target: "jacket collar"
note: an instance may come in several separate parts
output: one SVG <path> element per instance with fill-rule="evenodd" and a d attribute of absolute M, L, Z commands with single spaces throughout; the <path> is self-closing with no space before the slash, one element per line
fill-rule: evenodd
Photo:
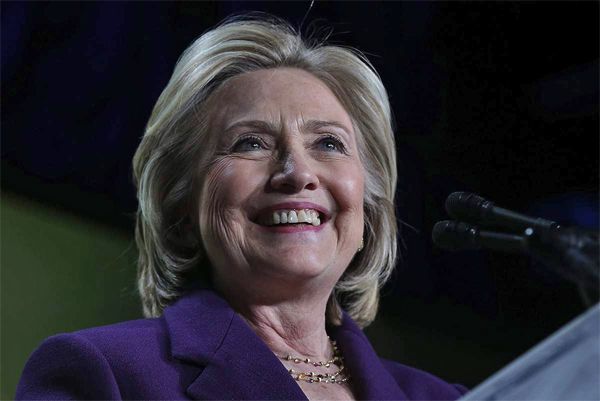
<path fill-rule="evenodd" d="M 227 399 L 263 400 L 267 399 L 290 400 L 308 400 L 301 389 L 277 358 L 264 343 L 218 294 L 210 290 L 195 288 L 166 309 L 163 313 L 170 339 L 172 357 L 181 361 L 197 366 L 203 370 L 187 387 L 187 394 L 194 399 L 222 400 Z M 347 368 L 351 374 L 358 399 L 406 399 L 405 395 L 383 365 L 360 328 L 345 313 L 342 325 L 331 329 L 330 336 L 337 341 L 344 355 Z"/>
<path fill-rule="evenodd" d="M 395 379 L 384 366 L 364 333 L 351 318 L 348 314 L 344 312 L 341 326 L 330 328 L 329 333 L 332 338 L 336 340 L 343 354 L 346 366 L 351 375 L 355 396 L 361 400 L 407 400 L 407 396 L 401 389 Z"/>

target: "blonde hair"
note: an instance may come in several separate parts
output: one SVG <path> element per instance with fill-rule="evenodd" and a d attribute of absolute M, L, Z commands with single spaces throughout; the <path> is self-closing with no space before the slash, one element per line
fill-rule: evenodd
<path fill-rule="evenodd" d="M 286 67 L 303 69 L 323 81 L 337 97 L 352 119 L 365 172 L 364 216 L 365 220 L 364 247 L 355 257 L 333 290 L 327 308 L 327 319 L 330 324 L 339 324 L 341 316 L 340 304 L 362 328 L 372 322 L 377 312 L 380 288 L 387 281 L 394 267 L 397 253 L 397 228 L 394 205 L 394 196 L 397 178 L 395 148 L 390 108 L 387 93 L 377 73 L 366 57 L 356 50 L 338 46 L 326 45 L 323 41 L 303 39 L 287 22 L 271 16 L 247 15 L 230 19 L 201 36 L 187 48 L 178 61 L 171 78 L 154 107 L 141 142 L 133 158 L 133 171 L 139 205 L 136 218 L 136 241 L 139 253 L 138 268 L 138 288 L 146 317 L 158 317 L 164 308 L 183 295 L 188 285 L 199 277 L 201 264 L 208 263 L 193 211 L 203 173 L 194 166 L 206 166 L 212 155 L 201 146 L 207 142 L 208 128 L 207 101 L 216 88 L 233 76 L 256 70 Z"/>

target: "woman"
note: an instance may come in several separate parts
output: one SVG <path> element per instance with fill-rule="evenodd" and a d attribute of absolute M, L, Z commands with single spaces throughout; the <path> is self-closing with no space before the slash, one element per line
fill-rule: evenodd
<path fill-rule="evenodd" d="M 376 315 L 380 288 L 388 278 L 396 259 L 396 227 L 393 202 L 396 179 L 395 149 L 387 93 L 372 66 L 358 53 L 344 48 L 304 42 L 288 24 L 274 18 L 254 17 L 233 19 L 201 36 L 182 55 L 168 84 L 156 104 L 133 162 L 139 202 L 136 232 L 139 254 L 139 289 L 147 318 L 50 337 L 30 356 L 17 391 L 18 399 L 428 399 L 457 399 L 466 388 L 446 383 L 428 373 L 378 358 L 360 328 L 369 324 Z"/>

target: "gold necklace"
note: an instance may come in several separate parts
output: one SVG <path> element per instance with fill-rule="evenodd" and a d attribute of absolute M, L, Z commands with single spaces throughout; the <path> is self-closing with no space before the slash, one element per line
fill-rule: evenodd
<path fill-rule="evenodd" d="M 336 384 L 342 384 L 348 381 L 350 377 L 345 371 L 345 366 L 341 365 L 340 369 L 333 373 L 332 374 L 328 373 L 321 374 L 313 372 L 298 372 L 293 369 L 288 369 L 288 371 L 293 378 L 298 381 L 305 381 L 311 383 L 320 382 Z"/>
<path fill-rule="evenodd" d="M 284 356 L 277 355 L 282 359 L 288 361 L 292 361 L 297 364 L 302 363 L 307 364 L 311 364 L 316 367 L 321 367 L 330 368 L 332 364 L 340 367 L 337 371 L 330 373 L 318 373 L 310 371 L 306 372 L 300 372 L 290 368 L 288 371 L 293 378 L 297 381 L 304 381 L 310 383 L 323 383 L 342 384 L 346 382 L 350 379 L 350 377 L 345 370 L 343 357 L 335 341 L 332 340 L 328 337 L 333 350 L 332 358 L 326 361 L 313 361 L 309 358 L 293 356 L 289 354 Z"/>

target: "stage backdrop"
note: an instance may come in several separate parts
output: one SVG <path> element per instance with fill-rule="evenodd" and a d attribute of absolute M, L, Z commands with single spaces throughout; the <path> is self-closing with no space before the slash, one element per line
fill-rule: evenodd
<path fill-rule="evenodd" d="M 430 235 L 434 222 L 447 217 L 443 209 L 444 198 L 453 191 L 474 191 L 511 209 L 592 228 L 598 228 L 598 48 L 599 2 L 334 2 L 317 0 L 300 28 L 305 34 L 333 29 L 330 41 L 362 49 L 380 73 L 393 107 L 399 164 L 397 201 L 402 255 L 392 282 L 384 290 L 380 318 L 367 332 L 380 354 L 429 371 L 451 381 L 475 385 L 583 311 L 584 305 L 576 288 L 527 258 L 480 252 L 451 254 L 432 247 Z M 1 255 L 1 398 L 11 398 L 21 369 L 36 344 L 53 334 L 142 316 L 135 293 L 135 256 L 132 225 L 137 203 L 131 179 L 131 160 L 153 105 L 168 80 L 178 56 L 196 37 L 230 14 L 253 10 L 275 13 L 299 28 L 311 2 L 1 2 L 1 6 L 2 152 Z"/>

